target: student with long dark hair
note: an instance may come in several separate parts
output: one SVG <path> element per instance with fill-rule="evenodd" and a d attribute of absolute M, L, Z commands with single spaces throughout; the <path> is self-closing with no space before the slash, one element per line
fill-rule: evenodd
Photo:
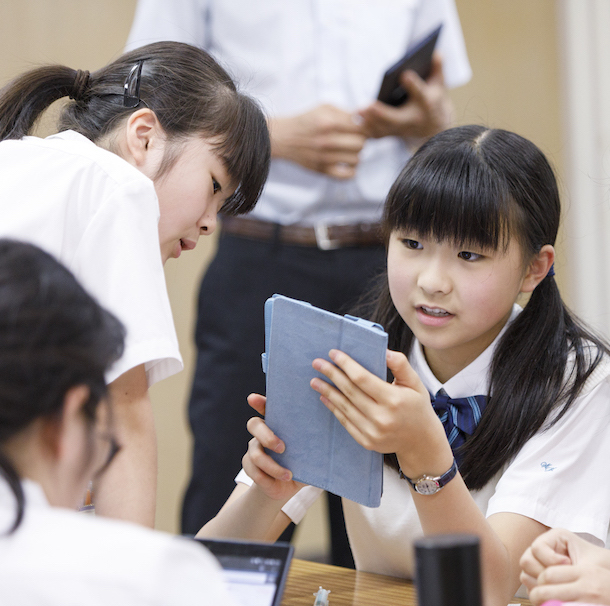
<path fill-rule="evenodd" d="M 113 421 L 113 401 L 108 399 L 105 372 L 122 355 L 125 331 L 120 322 L 103 308 L 80 286 L 72 274 L 53 257 L 30 244 L 0 238 L 0 583 L 3 606 L 23 604 L 70 605 L 184 604 L 233 605 L 221 580 L 220 567 L 203 548 L 185 539 L 169 536 L 134 524 L 77 513 L 75 509 L 90 478 L 102 476 L 120 447 Z"/>
<path fill-rule="evenodd" d="M 553 275 L 554 247 L 560 220 L 560 201 L 553 171 L 538 147 L 514 133 L 466 125 L 440 133 L 425 143 L 407 164 L 390 191 L 383 214 L 388 251 L 387 272 L 369 317 L 383 324 L 391 339 L 386 361 L 394 379 L 391 383 L 375 377 L 342 352 L 330 351 L 329 360 L 317 359 L 312 365 L 328 379 L 311 381 L 323 402 L 362 446 L 386 454 L 383 495 L 380 508 L 371 509 L 344 500 L 347 528 L 358 569 L 410 578 L 414 571 L 412 542 L 423 534 L 472 532 L 481 538 L 485 604 L 503 606 L 519 588 L 519 558 L 534 538 L 552 526 L 563 526 L 602 545 L 607 539 L 610 510 L 610 492 L 605 488 L 610 450 L 610 365 L 607 345 L 578 321 L 564 306 Z M 275 537 L 291 516 L 296 522 L 320 490 L 293 482 L 290 471 L 278 466 L 262 449 L 290 449 L 258 417 L 248 422 L 253 438 L 243 464 L 254 485 L 239 484 L 220 514 L 201 530 L 205 534 Z M 264 411 L 264 397 L 251 395 L 250 404 Z M 520 294 L 531 295 L 523 310 L 515 303 Z M 244 515 L 256 507 L 260 517 Z"/>
<path fill-rule="evenodd" d="M 97 299 L 123 322 L 127 329 L 125 352 L 106 375 L 116 404 L 117 431 L 124 447 L 109 471 L 95 488 L 96 512 L 153 525 L 156 484 L 156 444 L 148 387 L 180 370 L 182 365 L 163 273 L 163 263 L 196 246 L 199 236 L 214 233 L 218 209 L 230 215 L 248 212 L 257 201 L 268 172 L 270 145 L 264 114 L 252 99 L 238 91 L 230 77 L 205 51 L 186 44 L 169 42 L 148 45 L 128 53 L 94 73 L 54 65 L 39 67 L 16 78 L 0 92 L 0 235 L 34 242 L 66 264 Z M 42 111 L 63 97 L 70 97 L 59 118 L 58 133 L 43 140 L 30 134 Z"/>

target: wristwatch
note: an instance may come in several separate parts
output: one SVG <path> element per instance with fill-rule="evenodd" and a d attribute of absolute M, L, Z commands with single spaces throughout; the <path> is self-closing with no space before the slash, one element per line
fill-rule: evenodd
<path fill-rule="evenodd" d="M 454 458 L 452 465 L 449 470 L 440 476 L 435 477 L 424 474 L 419 478 L 413 480 L 408 477 L 399 469 L 400 478 L 406 479 L 413 489 L 420 494 L 425 495 L 433 495 L 443 488 L 446 484 L 456 476 L 458 469 L 456 462 Z"/>

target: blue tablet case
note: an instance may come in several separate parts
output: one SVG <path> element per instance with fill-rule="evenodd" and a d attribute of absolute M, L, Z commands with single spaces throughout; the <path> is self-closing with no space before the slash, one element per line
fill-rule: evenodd
<path fill-rule="evenodd" d="M 374 374 L 385 380 L 387 375 L 386 361 L 387 335 L 380 325 L 348 315 L 342 316 L 317 308 L 308 303 L 276 294 L 265 302 L 265 352 L 262 356 L 263 368 L 266 374 L 266 423 L 287 445 L 283 454 L 268 452 L 279 463 L 292 471 L 294 479 L 323 489 L 369 507 L 379 507 L 382 492 L 383 474 L 383 455 L 361 447 L 319 399 L 319 394 L 310 387 L 310 380 L 315 376 L 328 380 L 312 368 L 314 358 L 328 358 L 328 352 L 334 348 L 343 351 Z"/>

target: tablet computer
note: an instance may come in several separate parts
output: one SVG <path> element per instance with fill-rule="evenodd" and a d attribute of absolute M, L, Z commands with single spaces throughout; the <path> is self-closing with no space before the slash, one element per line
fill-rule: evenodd
<path fill-rule="evenodd" d="M 241 606 L 280 606 L 294 548 L 288 543 L 281 542 L 271 543 L 244 541 L 195 538 L 194 540 L 204 545 L 218 560 L 223 570 L 228 587 L 236 602 Z"/>
<path fill-rule="evenodd" d="M 408 70 L 414 70 L 422 79 L 426 80 L 430 76 L 432 55 L 442 27 L 442 23 L 420 42 L 410 48 L 405 55 L 385 72 L 379 92 L 378 96 L 378 100 L 393 106 L 399 106 L 406 102 L 408 98 L 408 94 L 400 84 L 399 76 L 402 72 Z"/>

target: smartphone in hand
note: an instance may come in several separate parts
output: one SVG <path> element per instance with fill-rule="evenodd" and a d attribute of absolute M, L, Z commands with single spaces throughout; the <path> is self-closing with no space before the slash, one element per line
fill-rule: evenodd
<path fill-rule="evenodd" d="M 410 48 L 404 56 L 387 70 L 384 75 L 378 96 L 378 100 L 393 106 L 398 106 L 404 104 L 408 99 L 408 94 L 400 84 L 399 76 L 402 72 L 408 70 L 414 70 L 421 78 L 425 80 L 429 77 L 431 70 L 432 55 L 442 27 L 442 23 L 420 42 Z"/>

